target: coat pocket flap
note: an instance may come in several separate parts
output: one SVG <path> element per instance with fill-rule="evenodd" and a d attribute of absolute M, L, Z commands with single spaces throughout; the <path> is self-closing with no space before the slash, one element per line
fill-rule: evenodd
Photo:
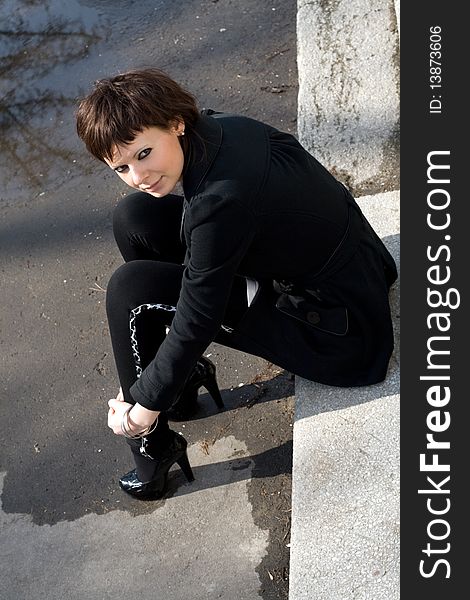
<path fill-rule="evenodd" d="M 281 294 L 276 302 L 276 308 L 291 317 L 301 321 L 318 330 L 335 335 L 342 336 L 346 335 L 348 328 L 348 313 L 346 307 L 333 307 L 323 306 L 320 302 L 316 303 L 306 299 L 304 297 L 285 294 Z"/>

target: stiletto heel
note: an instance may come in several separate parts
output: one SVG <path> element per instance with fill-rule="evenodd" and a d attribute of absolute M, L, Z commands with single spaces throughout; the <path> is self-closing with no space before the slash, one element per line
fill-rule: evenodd
<path fill-rule="evenodd" d="M 192 482 L 195 479 L 190 465 L 188 457 L 186 452 L 176 461 L 186 478 L 188 482 Z"/>
<path fill-rule="evenodd" d="M 224 407 L 223 400 L 216 379 L 216 366 L 207 358 L 202 356 L 197 362 L 180 395 L 170 408 L 166 412 L 169 419 L 175 421 L 187 420 L 197 411 L 198 405 L 198 391 L 200 387 L 205 387 L 219 409 Z"/>
<path fill-rule="evenodd" d="M 225 406 L 224 405 L 218 385 L 216 380 L 215 375 L 202 384 L 207 390 L 215 402 L 218 408 L 221 409 Z"/>
<path fill-rule="evenodd" d="M 159 450 L 158 455 L 150 458 L 150 462 L 155 461 L 155 469 L 152 478 L 148 481 L 143 482 L 139 479 L 136 468 L 120 478 L 119 485 L 124 491 L 136 498 L 146 500 L 161 498 L 165 493 L 169 470 L 173 464 L 177 463 L 189 482 L 194 481 L 192 470 L 187 455 L 187 443 L 184 437 L 173 431 L 169 430 L 168 442 L 163 449 Z"/>

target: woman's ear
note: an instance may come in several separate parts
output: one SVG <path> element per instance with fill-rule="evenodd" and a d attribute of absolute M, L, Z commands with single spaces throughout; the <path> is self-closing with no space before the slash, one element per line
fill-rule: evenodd
<path fill-rule="evenodd" d="M 183 120 L 177 119 L 175 119 L 171 127 L 171 130 L 178 136 L 184 135 L 185 128 L 185 124 Z"/>

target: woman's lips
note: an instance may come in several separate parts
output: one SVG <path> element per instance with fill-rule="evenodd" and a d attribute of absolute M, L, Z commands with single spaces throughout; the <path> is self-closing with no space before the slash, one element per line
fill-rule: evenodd
<path fill-rule="evenodd" d="M 162 180 L 162 177 L 164 176 L 161 176 L 158 181 L 151 186 L 146 188 L 144 191 L 149 192 L 155 192 L 159 186 Z"/>

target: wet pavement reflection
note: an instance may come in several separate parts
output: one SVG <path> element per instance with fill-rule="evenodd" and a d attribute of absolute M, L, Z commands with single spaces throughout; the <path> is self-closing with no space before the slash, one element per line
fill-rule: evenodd
<path fill-rule="evenodd" d="M 296 0 L 84 0 L 0 0 L 0 284 L 2 291 L 0 318 L 0 438 L 4 441 L 0 455 L 0 477 L 5 483 L 0 497 L 3 513 L 16 515 L 8 523 L 54 524 L 108 512 L 131 511 L 136 516 L 155 510 L 151 507 L 125 505 L 116 482 L 129 460 L 127 447 L 106 426 L 107 400 L 115 395 L 118 385 L 106 318 L 104 289 L 122 259 L 113 238 L 112 213 L 117 200 L 129 190 L 111 169 L 89 156 L 75 132 L 74 114 L 77 100 L 91 89 L 93 81 L 133 68 L 155 66 L 164 70 L 195 95 L 199 106 L 256 117 L 287 131 L 295 131 L 297 86 L 296 65 Z M 218 366 L 219 383 L 226 392 L 226 402 L 242 403 L 248 381 L 266 381 L 270 388 L 260 405 L 250 406 L 247 421 L 235 419 L 234 409 L 193 422 L 192 442 L 230 433 L 246 441 L 250 454 L 264 456 L 264 444 L 273 444 L 283 452 L 264 459 L 268 465 L 290 464 L 291 447 L 280 438 L 292 432 L 281 401 L 291 390 L 278 385 L 255 357 L 241 357 L 222 347 L 209 350 Z M 287 470 L 265 473 L 260 459 L 250 497 L 259 527 L 272 530 L 273 546 L 261 568 L 267 589 L 274 585 L 268 574 L 287 571 L 289 549 L 275 541 L 285 538 L 285 521 L 277 518 L 289 512 L 278 507 L 291 490 Z M 11 532 L 6 551 L 11 562 L 5 568 L 7 589 L 1 588 L 0 597 L 19 598 L 18 581 L 9 576 L 11 563 L 18 563 L 16 536 Z M 48 561 L 41 580 L 47 583 L 82 564 L 75 555 L 60 574 L 54 561 Z M 34 552 L 42 529 L 37 527 L 27 553 L 36 572 L 41 563 Z M 277 510 L 266 510 L 274 497 Z M 91 541 L 86 556 L 98 546 Z"/>
<path fill-rule="evenodd" d="M 295 42 L 288 42 L 287 30 L 294 27 L 292 17 L 287 18 L 292 2 L 285 8 L 285 3 L 265 1 L 255 6 L 250 3 L 218 2 L 214 0 L 157 0 L 138 2 L 133 0 L 0 0 L 0 178 L 0 209 L 28 204 L 46 195 L 53 203 L 55 194 L 71 184 L 86 189 L 93 174 L 93 183 L 104 177 L 102 167 L 88 156 L 76 135 L 73 114 L 78 99 L 89 91 L 93 81 L 130 68 L 156 66 L 166 71 L 195 94 L 201 106 L 258 117 L 288 131 L 295 130 L 295 116 L 290 108 L 295 106 L 296 80 L 293 65 Z"/>
<path fill-rule="evenodd" d="M 41 190 L 50 184 L 59 171 L 69 175 L 74 165 L 73 150 L 76 146 L 76 141 L 71 134 L 71 127 L 64 136 L 64 111 L 68 114 L 79 93 L 78 78 L 69 74 L 80 71 L 80 61 L 88 56 L 91 49 L 101 38 L 99 14 L 95 9 L 83 6 L 74 0 L 0 0 L 0 175 L 2 183 L 2 200 L 26 196 L 30 198 L 42 194 Z"/>

